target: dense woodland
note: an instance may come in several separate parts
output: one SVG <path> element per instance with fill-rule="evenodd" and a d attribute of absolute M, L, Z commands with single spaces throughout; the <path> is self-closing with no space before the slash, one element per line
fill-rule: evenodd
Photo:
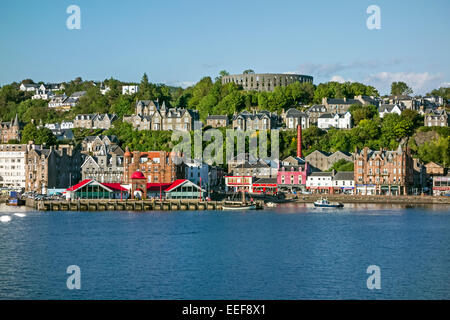
<path fill-rule="evenodd" d="M 121 95 L 122 82 L 115 79 L 105 79 L 102 83 L 112 89 L 104 95 L 100 94 L 100 82 L 87 81 L 77 78 L 65 84 L 65 94 L 69 95 L 77 91 L 86 91 L 86 95 L 82 97 L 76 107 L 67 112 L 58 112 L 47 107 L 47 101 L 31 99 L 32 94 L 18 90 L 21 83 L 34 83 L 30 78 L 18 83 L 11 83 L 0 88 L 0 120 L 10 121 L 17 113 L 21 122 L 27 124 L 22 133 L 22 143 L 33 140 L 37 143 L 57 144 L 56 140 L 49 129 L 44 128 L 36 129 L 37 123 L 51 123 L 74 119 L 77 114 L 96 113 L 116 113 L 121 120 L 124 114 L 133 114 L 135 102 L 142 99 L 153 99 L 172 107 L 185 107 L 198 110 L 202 121 L 210 114 L 225 114 L 231 117 L 234 113 L 253 108 L 281 113 L 283 109 L 294 107 L 304 111 L 307 105 L 321 102 L 323 97 L 336 98 L 352 98 L 356 95 L 380 95 L 374 87 L 355 82 L 351 83 L 328 82 L 317 85 L 297 82 L 284 87 L 276 87 L 273 92 L 246 91 L 232 83 L 221 85 L 221 77 L 228 73 L 222 70 L 216 79 L 205 77 L 193 86 L 187 88 L 175 87 L 152 83 L 145 73 L 141 79 L 139 92 L 132 95 Z M 423 118 L 416 111 L 406 110 L 400 115 L 390 114 L 381 119 L 375 106 L 352 105 L 350 109 L 355 126 L 349 130 L 333 129 L 326 131 L 313 126 L 303 131 L 303 146 L 306 155 L 315 150 L 333 152 L 338 150 L 352 152 L 357 148 L 369 147 L 373 149 L 387 148 L 392 149 L 397 148 L 400 141 L 407 140 L 412 152 L 425 162 L 433 161 L 448 167 L 450 160 L 450 131 L 448 127 L 423 127 Z M 135 150 L 169 150 L 174 146 L 170 140 L 172 132 L 158 131 L 134 131 L 130 124 L 117 120 L 113 128 L 102 133 L 118 135 L 123 146 Z M 295 154 L 296 146 L 296 130 L 280 130 L 280 153 L 282 157 Z M 412 90 L 404 82 L 394 82 L 391 88 L 391 94 L 413 94 Z M 101 134 L 103 130 L 90 130 L 74 129 L 75 142 L 79 143 L 86 135 Z M 450 98 L 450 88 L 439 88 L 428 94 L 442 96 L 447 102 Z M 418 138 L 424 133 L 433 131 L 433 138 L 425 142 Z"/>

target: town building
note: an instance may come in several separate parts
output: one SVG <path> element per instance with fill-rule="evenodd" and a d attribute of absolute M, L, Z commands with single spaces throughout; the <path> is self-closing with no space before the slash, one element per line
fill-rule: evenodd
<path fill-rule="evenodd" d="M 127 147 L 124 156 L 124 183 L 131 183 L 131 176 L 134 172 L 139 171 L 145 176 L 147 182 L 152 183 L 170 183 L 178 179 L 184 179 L 185 175 L 185 166 L 183 163 L 177 164 L 175 163 L 176 155 L 172 153 L 164 151 L 152 151 L 144 152 L 136 151 L 130 152 Z"/>
<path fill-rule="evenodd" d="M 433 191 L 433 196 L 449 196 L 450 194 L 450 173 L 445 176 L 435 176 L 432 178 L 433 182 L 432 193 Z"/>
<path fill-rule="evenodd" d="M 439 109 L 435 110 L 430 110 L 424 114 L 424 125 L 429 127 L 434 126 L 448 127 L 450 118 L 448 112 L 445 111 L 447 110 L 442 109 Z"/>
<path fill-rule="evenodd" d="M 427 177 L 430 178 L 434 176 L 443 176 L 445 173 L 445 168 L 441 165 L 434 162 L 430 162 L 426 164 L 425 165 L 425 169 Z"/>
<path fill-rule="evenodd" d="M 306 112 L 309 117 L 309 121 L 311 125 L 313 124 L 317 125 L 318 121 L 318 118 L 322 115 L 328 112 L 326 106 L 322 105 L 314 105 L 309 108 L 308 108 Z"/>
<path fill-rule="evenodd" d="M 311 191 L 313 193 L 324 193 L 329 194 L 333 193 L 333 180 L 334 172 L 313 172 L 307 177 L 306 186 L 307 190 Z"/>
<path fill-rule="evenodd" d="M 332 114 L 339 113 L 345 113 L 349 110 L 350 106 L 355 104 L 360 105 L 364 104 L 358 99 L 338 98 L 328 98 L 324 97 L 323 99 L 322 97 L 322 103 L 326 108 L 328 113 L 334 113 Z"/>
<path fill-rule="evenodd" d="M 406 109 L 414 110 L 418 111 L 421 104 L 422 104 L 421 99 L 417 99 L 413 97 L 406 95 L 400 95 L 398 96 L 392 95 L 388 97 L 383 99 L 385 104 L 389 104 L 394 105 L 396 104 L 401 105 Z"/>
<path fill-rule="evenodd" d="M 197 110 L 193 110 L 181 108 L 167 108 L 164 101 L 160 108 L 158 101 L 146 100 L 141 100 L 136 103 L 135 114 L 131 116 L 124 116 L 122 121 L 131 123 L 136 130 L 170 130 L 189 131 L 194 130 L 194 122 L 199 120 L 199 115 Z"/>
<path fill-rule="evenodd" d="M 355 154 L 354 167 L 354 171 L 357 194 L 368 195 L 382 194 L 393 195 L 407 194 L 410 192 L 414 182 L 413 161 L 409 149 L 403 149 L 401 143 L 397 150 L 391 151 L 384 150 L 374 151 L 366 147 Z"/>
<path fill-rule="evenodd" d="M 98 181 L 102 183 L 118 183 L 123 182 L 124 161 L 123 156 L 123 152 L 119 146 L 115 145 L 115 150 L 111 152 L 110 145 L 102 145 L 99 151 L 95 152 L 95 155 L 91 155 L 87 156 L 84 162 L 81 166 L 82 180 L 89 179 Z M 118 153 L 117 149 L 121 150 L 122 154 Z"/>
<path fill-rule="evenodd" d="M 27 157 L 27 145 L 23 144 L 0 144 L 0 188 L 12 190 L 21 191 L 25 189 L 25 165 Z"/>
<path fill-rule="evenodd" d="M 252 193 L 253 191 L 253 182 L 254 178 L 251 176 L 236 176 L 232 175 L 234 176 L 225 176 L 225 191 L 228 192 L 245 192 Z"/>
<path fill-rule="evenodd" d="M 300 111 L 299 110 L 294 108 L 289 108 L 286 112 L 282 111 L 281 117 L 287 129 L 296 129 L 298 124 L 301 124 L 303 130 L 304 129 L 309 128 L 310 124 L 310 120 L 308 114 Z"/>
<path fill-rule="evenodd" d="M 259 111 L 253 110 L 253 112 L 244 111 L 238 114 L 234 113 L 232 120 L 232 125 L 233 129 L 242 130 L 270 130 L 276 128 L 278 123 L 278 117 L 276 113 L 272 113 L 267 111 Z"/>
<path fill-rule="evenodd" d="M 321 129 L 328 129 L 332 128 L 343 129 L 350 129 L 352 126 L 352 118 L 351 113 L 347 111 L 348 112 L 342 113 L 344 114 L 334 113 L 336 114 L 328 113 L 322 114 L 318 119 L 318 127 Z"/>
<path fill-rule="evenodd" d="M 78 92 L 74 92 L 71 96 L 67 97 L 65 94 L 59 95 L 54 95 L 50 100 L 48 104 L 48 108 L 53 108 L 59 111 L 69 111 L 72 107 L 76 106 L 80 98 L 84 96 L 86 93 L 86 91 L 80 91 Z"/>
<path fill-rule="evenodd" d="M 8 122 L 0 122 L 0 142 L 3 143 L 7 143 L 11 141 L 20 141 L 21 138 L 20 131 L 23 127 L 23 125 L 18 119 L 17 113 L 15 117 L 15 118 Z"/>
<path fill-rule="evenodd" d="M 332 180 L 333 190 L 333 194 L 353 194 L 355 193 L 354 172 L 352 171 L 340 171 L 335 173 Z"/>
<path fill-rule="evenodd" d="M 122 94 L 125 95 L 129 95 L 134 94 L 138 92 L 139 92 L 139 86 L 137 85 L 123 85 L 122 88 Z"/>
<path fill-rule="evenodd" d="M 124 153 L 122 149 L 118 146 L 119 142 L 117 136 L 113 135 L 99 135 L 95 136 L 88 136 L 84 138 L 81 144 L 82 148 L 82 153 L 95 155 L 102 150 L 103 147 L 106 147 L 108 151 L 115 151 L 116 149 L 120 152 L 116 154 L 123 156 Z"/>
<path fill-rule="evenodd" d="M 280 167 L 277 173 L 277 184 L 280 191 L 286 191 L 295 192 L 300 191 L 305 189 L 307 177 L 310 171 L 309 165 L 304 159 L 297 157 L 290 156 L 280 162 Z"/>
<path fill-rule="evenodd" d="M 48 147 L 43 146 L 39 148 L 33 145 L 29 147 L 26 165 L 25 167 L 26 185 L 25 187 L 26 191 L 34 191 L 38 193 L 45 194 L 52 189 L 59 189 L 63 190 L 74 183 L 81 180 L 80 168 L 82 159 L 79 149 L 72 146 L 64 145 L 59 145 L 57 148 L 52 146 Z"/>
<path fill-rule="evenodd" d="M 253 193 L 260 194 L 265 194 L 272 195 L 277 194 L 278 190 L 277 178 L 259 178 L 254 181 L 252 187 Z"/>
<path fill-rule="evenodd" d="M 109 114 L 80 114 L 75 117 L 73 124 L 74 128 L 100 129 L 105 129 L 105 130 L 109 129 L 113 127 L 112 122 L 118 119 L 116 114 Z"/>
<path fill-rule="evenodd" d="M 405 109 L 404 106 L 397 104 L 393 105 L 383 104 L 379 107 L 379 112 L 380 118 L 383 118 L 386 114 L 390 114 L 394 113 L 400 115 L 401 115 L 402 111 Z"/>
<path fill-rule="evenodd" d="M 297 82 L 302 82 L 313 83 L 313 76 L 294 74 L 284 74 L 264 73 L 260 74 L 250 73 L 248 74 L 243 74 L 229 75 L 221 77 L 222 84 L 233 83 L 241 87 L 245 90 L 252 91 L 252 90 L 259 91 L 273 91 L 276 86 L 280 86 L 284 87 L 292 83 Z"/>
<path fill-rule="evenodd" d="M 364 105 L 373 105 L 377 107 L 381 104 L 382 100 L 380 97 L 374 96 L 356 95 L 358 96 L 354 96 L 354 100 L 357 100 L 361 102 L 363 106 Z"/>
<path fill-rule="evenodd" d="M 30 92 L 34 92 L 38 90 L 40 85 L 38 84 L 27 84 L 23 83 L 19 86 L 19 90 L 21 91 Z"/>
<path fill-rule="evenodd" d="M 325 171 L 330 170 L 333 165 L 338 161 L 342 159 L 350 162 L 354 162 L 354 155 L 350 153 L 341 151 L 337 151 L 331 154 L 330 153 L 318 150 L 316 150 L 305 157 L 306 162 L 315 170 Z"/>
<path fill-rule="evenodd" d="M 202 187 L 206 189 L 213 187 L 217 185 L 221 176 L 221 170 L 215 166 L 211 166 L 204 162 L 201 162 L 197 160 L 192 160 L 189 162 L 185 162 L 185 178 Z"/>
<path fill-rule="evenodd" d="M 227 127 L 229 124 L 229 120 L 227 115 L 209 115 L 206 119 L 206 124 L 207 126 L 211 126 L 212 128 Z"/>
<path fill-rule="evenodd" d="M 278 164 L 272 161 L 267 161 L 260 159 L 253 163 L 246 161 L 239 165 L 233 167 L 230 173 L 234 176 L 249 176 L 261 178 L 276 178 L 278 169 Z"/>

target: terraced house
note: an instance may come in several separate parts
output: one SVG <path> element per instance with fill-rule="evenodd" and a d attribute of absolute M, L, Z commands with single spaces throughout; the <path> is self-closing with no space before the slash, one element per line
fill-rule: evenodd
<path fill-rule="evenodd" d="M 253 112 L 244 111 L 238 114 L 235 113 L 232 119 L 232 125 L 234 129 L 241 130 L 265 130 L 276 129 L 278 122 L 278 118 L 277 114 L 266 111 L 259 111 L 253 110 Z"/>
<path fill-rule="evenodd" d="M 424 125 L 429 127 L 434 126 L 446 126 L 446 128 L 449 124 L 449 116 L 447 111 L 443 109 L 439 109 L 441 110 L 431 110 L 424 114 Z"/>
<path fill-rule="evenodd" d="M 141 100 L 136 103 L 135 114 L 130 116 L 124 116 L 123 121 L 131 123 L 136 130 L 171 130 L 190 131 L 194 129 L 194 122 L 199 120 L 199 115 L 197 110 L 193 110 L 181 108 L 170 108 L 166 107 L 165 102 L 160 106 L 158 101 L 146 100 Z"/>
<path fill-rule="evenodd" d="M 105 114 L 80 114 L 75 117 L 73 124 L 75 129 L 76 128 L 101 129 L 109 129 L 113 126 L 112 123 L 113 121 L 118 120 L 116 114 Z"/>

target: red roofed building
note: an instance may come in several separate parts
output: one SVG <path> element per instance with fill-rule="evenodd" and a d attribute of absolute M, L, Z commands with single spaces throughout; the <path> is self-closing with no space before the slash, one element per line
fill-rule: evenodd
<path fill-rule="evenodd" d="M 89 179 L 85 179 L 79 183 L 65 190 L 66 198 L 69 199 L 124 199 L 128 198 L 129 190 L 124 187 L 118 183 L 101 183 L 94 180 Z"/>

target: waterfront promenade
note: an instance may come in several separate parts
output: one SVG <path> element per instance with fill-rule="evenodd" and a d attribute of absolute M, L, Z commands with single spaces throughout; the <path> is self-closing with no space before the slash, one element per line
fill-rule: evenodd
<path fill-rule="evenodd" d="M 143 211 L 160 210 L 164 211 L 181 210 L 222 210 L 223 201 L 215 201 L 183 200 L 119 200 L 97 199 L 86 199 L 69 201 L 63 200 L 59 201 L 51 200 L 38 201 L 27 198 L 26 203 L 27 207 L 43 211 Z M 282 203 L 286 202 L 311 203 L 325 196 L 329 201 L 335 201 L 344 203 L 355 203 L 398 204 L 412 205 L 429 204 L 446 204 L 450 205 L 450 197 L 414 196 L 382 196 L 330 195 L 300 195 L 296 197 L 289 197 L 285 199 L 270 198 L 268 197 L 256 201 L 258 208 L 264 208 L 264 202 L 273 202 Z"/>

